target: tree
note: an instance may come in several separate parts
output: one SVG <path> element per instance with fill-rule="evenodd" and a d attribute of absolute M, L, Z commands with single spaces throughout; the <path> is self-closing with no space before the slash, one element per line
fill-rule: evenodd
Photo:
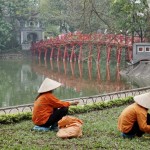
<path fill-rule="evenodd" d="M 20 21 L 21 19 L 26 20 L 30 18 L 32 12 L 38 12 L 39 0 L 22 0 L 24 1 L 16 0 L 10 0 L 12 1 L 6 0 L 1 0 L 0 5 L 0 21 L 0 33 L 1 37 L 0 42 L 0 49 L 3 50 L 7 49 L 11 49 L 15 47 L 19 46 L 19 44 L 16 37 L 18 37 L 18 33 L 20 28 Z"/>
<path fill-rule="evenodd" d="M 110 26 L 110 18 L 108 18 L 108 14 L 110 6 L 110 0 L 101 0 L 103 1 L 95 0 L 66 0 L 56 0 L 58 1 L 53 0 L 49 1 L 50 0 L 42 0 L 40 4 L 40 11 L 41 17 L 45 22 L 46 25 L 50 25 L 50 23 L 52 27 L 54 25 L 58 27 L 59 27 L 60 31 L 61 32 L 65 30 L 65 32 L 71 31 L 72 32 L 76 30 L 82 30 L 83 32 L 84 33 L 95 32 L 100 28 L 104 28 Z"/>
<path fill-rule="evenodd" d="M 0 50 L 4 49 L 5 46 L 8 41 L 10 41 L 11 35 L 10 33 L 12 28 L 12 25 L 9 23 L 8 22 L 5 17 L 5 14 L 7 10 L 7 6 L 4 0 L 2 0 L 0 4 L 0 37 L 1 35 L 0 42 Z"/>
<path fill-rule="evenodd" d="M 127 33 L 132 35 L 133 36 L 137 34 L 141 37 L 141 41 L 143 40 L 143 36 L 146 35 L 147 28 L 148 26 L 147 21 L 148 17 L 147 10 L 148 6 L 145 0 L 142 1 L 138 0 L 112 0 L 111 13 L 114 17 L 115 23 L 115 28 L 117 32 L 122 31 L 123 33 Z"/>

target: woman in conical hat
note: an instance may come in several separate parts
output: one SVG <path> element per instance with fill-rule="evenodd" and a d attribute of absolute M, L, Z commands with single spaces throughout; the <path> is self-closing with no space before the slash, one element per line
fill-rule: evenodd
<path fill-rule="evenodd" d="M 134 100 L 135 102 L 124 109 L 119 117 L 118 122 L 118 130 L 122 132 L 122 135 L 125 139 L 125 137 L 130 138 L 132 138 L 136 136 L 140 137 L 145 133 L 149 133 L 150 135 L 150 114 L 148 113 L 148 109 L 150 109 L 150 93 L 146 93 L 144 94 L 138 95 L 134 97 Z"/>
<path fill-rule="evenodd" d="M 39 94 L 36 99 L 34 103 L 34 105 L 32 115 L 32 119 L 33 123 L 37 126 L 44 127 L 51 127 L 51 130 L 53 130 L 57 129 L 57 125 L 58 121 L 64 116 L 67 115 L 68 111 L 68 107 L 71 105 L 76 105 L 80 102 L 76 101 L 74 102 L 70 102 L 62 101 L 57 98 L 53 95 L 53 90 L 54 90 L 62 85 L 58 82 L 48 78 L 45 78 L 45 79 L 41 85 L 38 91 Z"/>

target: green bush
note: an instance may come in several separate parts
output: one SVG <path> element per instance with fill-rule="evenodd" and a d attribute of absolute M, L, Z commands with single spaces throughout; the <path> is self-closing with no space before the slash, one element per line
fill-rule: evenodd
<path fill-rule="evenodd" d="M 89 104 L 81 106 L 71 106 L 69 109 L 69 115 L 84 113 L 90 112 L 92 111 L 101 110 L 109 108 L 116 107 L 123 105 L 132 103 L 133 101 L 133 97 L 129 97 L 125 98 L 116 99 L 106 102 L 102 102 L 91 104 L 89 106 Z M 23 120 L 31 120 L 32 116 L 32 113 L 30 112 L 26 112 L 24 113 L 12 114 L 0 115 L 0 124 L 6 124 L 15 123 L 19 122 Z"/>

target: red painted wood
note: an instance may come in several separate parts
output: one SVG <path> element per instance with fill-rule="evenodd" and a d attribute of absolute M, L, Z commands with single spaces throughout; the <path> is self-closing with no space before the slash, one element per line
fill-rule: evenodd
<path fill-rule="evenodd" d="M 35 55 L 37 51 L 38 53 L 39 59 L 41 56 L 41 52 L 45 51 L 45 55 L 44 57 L 46 58 L 48 50 L 49 49 L 51 48 L 50 55 L 50 59 L 52 59 L 55 57 L 54 54 L 54 48 L 58 47 L 58 51 L 55 54 L 58 61 L 61 57 L 61 52 L 63 49 L 63 59 L 64 61 L 67 57 L 69 60 L 68 49 L 70 46 L 71 48 L 70 62 L 75 61 L 77 57 L 79 62 L 83 61 L 82 55 L 83 51 L 83 46 L 89 45 L 89 52 L 88 57 L 90 58 L 87 60 L 91 61 L 92 59 L 92 53 L 95 54 L 95 52 L 91 50 L 93 45 L 97 45 L 97 56 L 96 61 L 99 62 L 100 60 L 100 48 L 101 46 L 105 46 L 107 47 L 106 51 L 107 57 L 107 63 L 109 63 L 110 59 L 111 48 L 114 47 L 116 47 L 117 53 L 117 58 L 116 56 L 117 62 L 118 63 L 122 62 L 121 61 L 121 55 L 122 51 L 121 49 L 126 48 L 127 53 L 130 61 L 131 59 L 132 61 L 132 38 L 131 36 L 127 36 L 120 34 L 104 34 L 100 33 L 90 34 L 83 34 L 80 32 L 74 32 L 76 33 L 71 33 L 59 35 L 58 37 L 47 39 L 49 40 L 42 40 L 36 43 L 32 44 L 31 50 L 33 51 L 33 55 Z M 138 42 L 140 41 L 140 37 L 134 37 L 134 42 Z M 118 51 L 117 47 L 119 46 L 122 48 L 120 49 Z M 144 41 L 146 41 L 145 37 L 144 39 L 143 37 Z M 76 55 L 77 53 L 78 55 L 78 56 Z M 60 49 L 61 46 L 61 50 Z"/>

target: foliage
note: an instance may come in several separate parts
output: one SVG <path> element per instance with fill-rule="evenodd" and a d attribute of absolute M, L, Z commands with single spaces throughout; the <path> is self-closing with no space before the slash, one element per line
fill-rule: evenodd
<path fill-rule="evenodd" d="M 42 2 L 41 0 L 40 7 L 40 15 L 41 19 L 44 23 L 46 28 L 50 28 L 50 23 L 54 28 L 54 26 L 59 27 L 60 27 L 59 30 L 61 33 L 63 29 L 64 30 L 67 32 L 67 29 L 65 23 L 65 17 L 66 19 L 65 13 L 62 12 L 66 10 L 66 6 L 63 0 L 50 0 L 52 1 L 47 0 L 43 0 Z M 55 30 L 57 31 L 51 30 L 47 31 L 49 32 L 53 32 L 54 35 L 59 31 Z"/>
<path fill-rule="evenodd" d="M 129 1 L 123 0 L 101 0 L 103 1 L 96 0 L 92 0 L 88 1 L 84 0 L 78 0 L 76 1 L 72 0 L 68 1 L 62 0 L 57 1 L 53 0 L 52 1 L 44 0 L 40 3 L 40 14 L 43 19 L 45 23 L 47 29 L 47 25 L 58 26 L 59 26 L 60 32 L 60 33 L 65 32 L 80 30 L 84 33 L 89 33 L 98 31 L 103 32 L 105 28 L 106 30 L 107 28 L 109 32 L 115 32 L 119 33 L 121 32 L 124 34 L 133 34 L 131 35 L 137 34 L 141 36 L 141 40 L 147 33 L 146 31 L 149 23 L 148 22 L 148 8 L 147 1 L 145 0 L 138 1 L 138 0 Z"/>
<path fill-rule="evenodd" d="M 71 107 L 69 110 L 69 114 L 84 113 L 86 113 L 92 111 L 101 110 L 105 109 L 119 106 L 133 102 L 133 97 L 127 97 L 129 98 L 121 99 L 123 98 L 117 99 L 116 99 L 106 102 L 101 102 L 92 104 L 88 104 L 83 106 Z"/>
<path fill-rule="evenodd" d="M 78 0 L 76 1 L 72 0 L 68 1 L 62 0 L 57 1 L 53 0 L 49 1 L 47 0 L 43 0 L 40 4 L 40 13 L 41 17 L 45 23 L 47 29 L 47 25 L 58 26 L 59 26 L 59 29 L 60 33 L 65 32 L 73 32 L 77 30 L 81 30 L 84 33 L 96 32 L 98 29 L 103 28 L 110 26 L 109 21 L 110 19 L 107 14 L 110 7 L 110 0 L 101 0 L 103 1 L 96 0 L 92 0 L 88 1 L 84 0 Z"/>
<path fill-rule="evenodd" d="M 108 102 L 102 102 L 89 105 L 81 106 L 76 106 L 78 107 L 72 106 L 69 108 L 69 115 L 84 113 L 90 112 L 93 111 L 106 109 L 114 107 L 116 107 L 133 102 L 133 97 L 128 97 L 124 99 L 122 99 L 122 98 L 114 100 L 112 100 Z M 27 120 L 31 119 L 31 113 L 29 112 L 25 113 L 13 114 L 4 115 L 1 115 L 0 118 L 0 123 L 2 124 L 6 124 L 18 122 L 23 120 Z"/>
<path fill-rule="evenodd" d="M 115 23 L 115 29 L 119 31 L 120 30 L 125 34 L 131 34 L 133 35 L 138 34 L 141 38 L 141 40 L 146 32 L 148 24 L 147 23 L 148 15 L 147 11 L 148 7 L 146 2 L 145 1 L 145 0 L 138 1 L 136 0 L 131 1 L 121 0 L 112 0 L 111 11 L 111 15 L 115 16 L 114 17 Z"/>
<path fill-rule="evenodd" d="M 9 23 L 8 22 L 3 15 L 3 10 L 5 7 L 5 2 L 3 1 L 1 1 L 0 6 L 0 34 L 1 38 L 0 39 L 0 50 L 4 48 L 7 42 L 10 41 L 10 36 L 11 36 L 10 32 L 12 28 L 12 25 Z"/>
<path fill-rule="evenodd" d="M 12 48 L 16 48 L 18 46 L 19 42 L 19 41 L 16 40 L 18 39 L 13 37 L 17 37 L 20 32 L 20 21 L 25 19 L 29 19 L 29 15 L 30 17 L 33 12 L 35 12 L 34 13 L 38 11 L 38 0 L 22 0 L 24 1 L 16 0 L 10 0 L 12 1 L 6 0 L 1 0 L 0 5 L 0 33 L 1 37 L 0 42 L 0 50 L 4 50 Z"/>
<path fill-rule="evenodd" d="M 100 32 L 104 32 L 106 28 L 110 32 L 114 33 L 114 32 L 133 35 L 140 35 L 142 41 L 144 36 L 149 36 L 149 32 L 146 31 L 149 30 L 149 8 L 146 0 L 140 0 L 141 3 L 136 3 L 140 1 L 138 0 L 93 0 L 68 0 L 70 1 L 62 0 L 22 0 L 24 1 L 16 0 L 1 0 L 0 7 L 0 34 L 2 38 L 0 40 L 0 50 L 4 50 L 17 47 L 20 41 L 13 37 L 19 37 L 20 31 L 19 33 L 21 22 L 25 21 L 33 18 L 31 17 L 38 14 L 38 19 L 40 19 L 45 26 L 46 35 L 47 37 L 51 36 L 55 36 L 62 33 L 78 31 L 79 30 L 85 33 Z"/>
<path fill-rule="evenodd" d="M 21 121 L 22 120 L 27 120 L 31 119 L 31 113 L 27 112 L 25 113 L 13 114 L 9 115 L 11 114 L 7 115 L 0 115 L 0 122 L 1 124 L 5 124 L 8 123 L 6 124 L 10 123 L 14 123 L 15 122 L 16 123 Z"/>

